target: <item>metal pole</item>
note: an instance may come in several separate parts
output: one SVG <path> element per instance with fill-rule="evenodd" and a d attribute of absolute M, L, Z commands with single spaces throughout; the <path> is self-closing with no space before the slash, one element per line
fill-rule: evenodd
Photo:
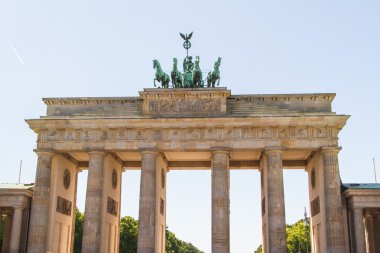
<path fill-rule="evenodd" d="M 377 183 L 377 179 L 376 170 L 375 162 L 375 158 L 373 158 L 373 162 L 374 172 L 375 179 L 375 183 Z"/>
<path fill-rule="evenodd" d="M 21 175 L 22 165 L 22 160 L 20 160 L 20 164 L 19 173 L 18 184 L 20 184 Z"/>

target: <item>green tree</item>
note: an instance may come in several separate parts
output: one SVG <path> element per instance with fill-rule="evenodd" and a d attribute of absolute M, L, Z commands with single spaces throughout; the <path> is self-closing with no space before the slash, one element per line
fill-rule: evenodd
<path fill-rule="evenodd" d="M 178 239 L 175 235 L 175 234 L 166 229 L 166 253 L 203 253 L 203 251 L 201 251 L 191 244 Z"/>
<path fill-rule="evenodd" d="M 311 252 L 310 229 L 309 220 L 308 218 L 306 222 L 304 221 L 306 220 L 302 219 L 291 225 L 287 225 L 286 228 L 287 239 L 286 240 L 287 248 L 287 252 L 290 253 L 296 253 L 300 252 L 302 253 L 307 252 Z M 256 253 L 262 253 L 262 245 L 261 245 L 253 252 Z"/>
<path fill-rule="evenodd" d="M 79 253 L 81 252 L 82 244 L 83 226 L 84 224 L 84 216 L 76 207 L 75 222 L 75 226 L 74 245 L 74 253 Z"/>
<path fill-rule="evenodd" d="M 131 217 L 127 216 L 120 219 L 120 253 L 136 253 L 137 251 L 138 221 Z M 187 243 L 177 238 L 174 233 L 173 233 L 166 229 L 166 253 L 204 253 L 198 249 L 190 243 Z M 84 215 L 76 208 L 75 234 L 74 247 L 74 253 L 80 253 L 81 251 L 83 230 L 84 219 Z"/>
<path fill-rule="evenodd" d="M 137 251 L 137 243 L 138 225 L 138 221 L 132 218 L 133 217 L 126 216 L 121 219 L 120 224 L 120 253 L 136 253 Z"/>

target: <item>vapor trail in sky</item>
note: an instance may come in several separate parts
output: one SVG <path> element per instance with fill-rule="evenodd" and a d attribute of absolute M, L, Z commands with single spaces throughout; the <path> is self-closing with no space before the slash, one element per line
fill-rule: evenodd
<path fill-rule="evenodd" d="M 21 56 L 18 52 L 16 48 L 14 46 L 12 42 L 9 37 L 5 34 L 4 35 L 13 51 L 17 57 L 21 64 L 24 64 L 24 62 Z"/>

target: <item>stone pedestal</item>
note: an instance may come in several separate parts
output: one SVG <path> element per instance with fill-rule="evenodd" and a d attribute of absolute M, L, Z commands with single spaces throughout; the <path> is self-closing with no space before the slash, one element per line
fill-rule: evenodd
<path fill-rule="evenodd" d="M 158 153 L 153 150 L 145 150 L 141 152 L 142 158 L 141 172 L 140 193 L 139 216 L 139 225 L 138 238 L 137 253 L 155 253 L 155 239 L 156 232 L 155 230 L 156 226 L 155 221 L 156 223 L 156 165 L 157 157 Z"/>
<path fill-rule="evenodd" d="M 230 212 L 229 189 L 229 153 L 227 150 L 219 149 L 214 149 L 210 152 L 212 152 L 212 253 L 230 253 L 230 224 L 229 220 Z"/>
<path fill-rule="evenodd" d="M 268 237 L 268 252 L 272 253 L 286 253 L 287 250 L 286 245 L 286 231 L 285 210 L 284 195 L 283 178 L 282 155 L 283 152 L 281 148 L 274 148 L 265 150 L 266 162 L 266 166 L 267 192 L 267 217 L 268 225 L 267 223 Z"/>
<path fill-rule="evenodd" d="M 102 207 L 103 175 L 104 159 L 105 153 L 103 152 L 93 151 L 89 152 L 90 160 L 88 174 L 87 191 L 86 196 L 85 211 L 85 215 L 83 231 L 82 252 L 85 253 L 100 253 L 100 234 L 102 218 L 101 215 Z"/>
<path fill-rule="evenodd" d="M 12 253 L 19 253 L 20 243 L 21 235 L 23 207 L 14 207 L 13 219 L 12 226 L 11 237 L 10 244 L 10 248 L 9 252 Z"/>
<path fill-rule="evenodd" d="M 364 227 L 363 216 L 363 209 L 361 208 L 353 208 L 352 213 L 353 214 L 354 226 L 355 244 L 355 253 L 366 253 L 365 233 Z"/>
<path fill-rule="evenodd" d="M 46 247 L 48 226 L 50 189 L 51 172 L 52 160 L 53 154 L 49 152 L 42 152 L 38 151 L 37 153 L 38 157 L 37 170 L 36 174 L 35 187 L 33 196 L 29 229 L 28 249 L 28 253 L 37 253 L 46 252 Z"/>
<path fill-rule="evenodd" d="M 324 178 L 324 183 L 325 205 L 326 227 L 327 252 L 336 253 L 346 253 L 345 244 L 345 235 L 343 215 L 342 211 L 341 186 L 339 171 L 338 160 L 338 153 L 341 148 L 335 147 L 327 147 L 322 149 L 323 170 Z"/>

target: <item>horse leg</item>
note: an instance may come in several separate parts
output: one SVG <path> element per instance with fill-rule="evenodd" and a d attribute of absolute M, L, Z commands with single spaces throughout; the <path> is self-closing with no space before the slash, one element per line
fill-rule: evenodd
<path fill-rule="evenodd" d="M 154 83 L 154 87 L 156 87 L 156 82 L 155 84 L 156 78 L 153 79 Z"/>
<path fill-rule="evenodd" d="M 219 76 L 217 86 L 219 86 L 220 82 L 220 78 Z"/>

